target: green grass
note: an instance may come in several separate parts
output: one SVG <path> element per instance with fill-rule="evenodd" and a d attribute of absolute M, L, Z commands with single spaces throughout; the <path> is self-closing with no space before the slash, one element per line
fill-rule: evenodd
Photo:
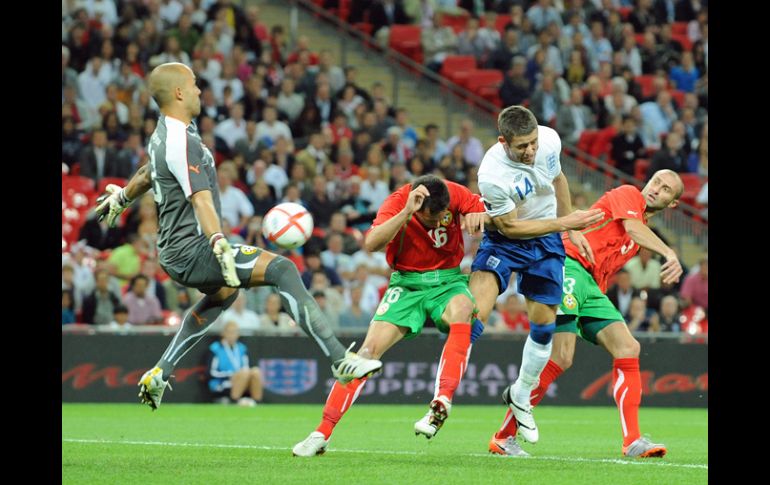
<path fill-rule="evenodd" d="M 642 408 L 640 415 L 642 431 L 667 444 L 669 452 L 665 459 L 627 460 L 620 456 L 620 427 L 615 407 L 539 407 L 535 414 L 540 431 L 540 443 L 523 445 L 533 458 L 498 457 L 487 453 L 488 440 L 501 422 L 505 407 L 456 405 L 445 426 L 432 441 L 413 435 L 412 424 L 425 413 L 426 406 L 402 405 L 369 405 L 362 403 L 353 407 L 338 425 L 326 455 L 312 458 L 292 458 L 291 447 L 315 429 L 321 414 L 322 405 L 263 405 L 252 409 L 232 406 L 164 404 L 156 413 L 138 404 L 63 404 L 62 409 L 62 483 L 223 484 L 354 484 L 358 485 L 419 483 L 462 484 L 489 483 L 618 485 L 623 484 L 706 484 L 708 474 L 707 409 Z"/>

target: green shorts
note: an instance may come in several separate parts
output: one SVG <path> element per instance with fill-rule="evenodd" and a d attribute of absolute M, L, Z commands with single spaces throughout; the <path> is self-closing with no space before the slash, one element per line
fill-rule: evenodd
<path fill-rule="evenodd" d="M 449 301 L 455 296 L 461 294 L 469 297 L 475 306 L 475 300 L 468 287 L 469 276 L 461 273 L 459 268 L 419 272 L 413 272 L 395 271 L 391 276 L 389 285 L 375 313 L 373 320 L 388 322 L 400 327 L 406 327 L 408 331 L 404 338 L 414 338 L 420 333 L 425 323 L 426 318 L 430 318 L 441 332 L 447 333 L 449 329 L 447 323 L 443 322 L 441 317 Z"/>
<path fill-rule="evenodd" d="M 604 328 L 617 321 L 625 322 L 622 316 L 609 299 L 600 289 L 590 273 L 577 261 L 567 256 L 565 262 L 565 273 L 563 287 L 562 301 L 557 312 L 556 332 L 567 332 L 574 333 L 593 344 L 597 344 L 596 335 Z"/>

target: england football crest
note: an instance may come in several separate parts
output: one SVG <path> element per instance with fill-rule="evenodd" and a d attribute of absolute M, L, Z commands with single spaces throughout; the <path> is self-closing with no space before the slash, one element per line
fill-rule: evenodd
<path fill-rule="evenodd" d="M 264 387 L 272 393 L 288 396 L 300 394 L 307 392 L 315 386 L 318 380 L 317 361 L 313 359 L 259 359 L 259 366 L 264 376 Z"/>

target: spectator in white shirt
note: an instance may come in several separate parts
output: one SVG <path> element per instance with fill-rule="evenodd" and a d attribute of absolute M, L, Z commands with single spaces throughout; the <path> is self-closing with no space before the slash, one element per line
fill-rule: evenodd
<path fill-rule="evenodd" d="M 233 181 L 237 179 L 237 170 L 232 162 L 223 162 L 217 170 L 220 193 L 220 200 L 222 217 L 228 220 L 232 227 L 240 227 L 245 225 L 253 214 L 254 210 L 245 193 L 232 185 Z"/>
<path fill-rule="evenodd" d="M 234 150 L 236 143 L 240 140 L 247 139 L 246 121 L 243 119 L 244 109 L 242 103 L 235 103 L 230 110 L 230 118 L 219 123 L 214 130 L 214 134 L 224 140 L 230 150 Z"/>
<path fill-rule="evenodd" d="M 370 203 L 369 208 L 379 208 L 385 200 L 390 194 L 388 186 L 382 179 L 382 174 L 380 168 L 376 166 L 371 166 L 367 168 L 367 178 L 361 184 L 361 194 L 360 198 L 369 202 Z"/>
<path fill-rule="evenodd" d="M 263 110 L 263 120 L 257 124 L 257 139 L 261 141 L 265 138 L 270 139 L 270 146 L 272 146 L 278 137 L 282 137 L 293 144 L 293 140 L 291 131 L 286 123 L 277 120 L 277 112 L 275 108 L 271 106 L 266 106 Z"/>

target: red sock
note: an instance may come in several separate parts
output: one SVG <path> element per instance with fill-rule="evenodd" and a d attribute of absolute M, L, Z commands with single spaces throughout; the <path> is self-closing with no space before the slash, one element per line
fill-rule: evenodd
<path fill-rule="evenodd" d="M 638 421 L 638 411 L 641 401 L 641 382 L 638 358 L 622 358 L 613 360 L 613 395 L 619 411 L 623 438 L 623 446 L 627 446 L 640 436 Z"/>
<path fill-rule="evenodd" d="M 335 382 L 324 407 L 322 420 L 316 430 L 324 434 L 325 438 L 328 440 L 334 428 L 344 414 L 351 406 L 358 396 L 367 378 L 355 379 L 345 385 Z"/>
<path fill-rule="evenodd" d="M 443 395 L 451 400 L 466 369 L 469 352 L 471 331 L 471 325 L 460 323 L 454 323 L 450 325 L 450 331 L 440 359 L 437 378 L 438 386 L 437 396 Z"/>
<path fill-rule="evenodd" d="M 543 399 L 550 384 L 558 378 L 564 371 L 550 359 L 540 376 L 540 381 L 537 388 L 532 391 L 530 401 L 532 406 L 536 406 Z M 498 432 L 494 435 L 496 439 L 504 439 L 510 436 L 516 436 L 518 427 L 516 419 L 514 418 L 511 410 L 508 408 L 502 425 Z"/>
<path fill-rule="evenodd" d="M 531 406 L 536 406 L 544 397 L 549 386 L 553 382 L 564 372 L 554 361 L 549 359 L 540 376 L 540 380 L 537 388 L 534 389 L 531 394 L 530 400 Z"/>

